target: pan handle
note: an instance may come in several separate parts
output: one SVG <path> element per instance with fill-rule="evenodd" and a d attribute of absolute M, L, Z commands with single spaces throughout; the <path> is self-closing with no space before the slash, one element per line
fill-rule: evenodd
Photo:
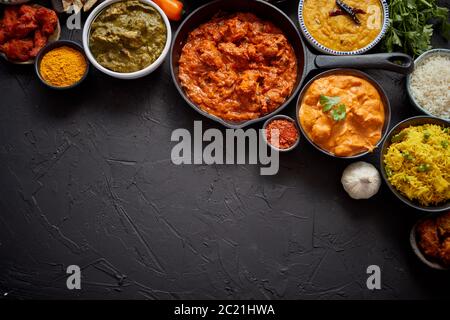
<path fill-rule="evenodd" d="M 344 67 L 368 69 L 382 69 L 404 74 L 410 74 L 414 68 L 414 60 L 408 55 L 401 53 L 381 53 L 377 54 L 360 55 L 350 56 L 336 56 L 318 55 L 315 59 L 315 65 L 319 68 L 339 68 Z"/>

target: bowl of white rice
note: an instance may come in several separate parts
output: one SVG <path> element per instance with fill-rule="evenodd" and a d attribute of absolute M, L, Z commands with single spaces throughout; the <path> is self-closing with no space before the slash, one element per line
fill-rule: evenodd
<path fill-rule="evenodd" d="M 407 78 L 407 91 L 411 101 L 416 108 L 425 114 L 437 117 L 450 122 L 450 50 L 446 49 L 432 49 L 419 56 L 415 61 L 415 66 L 414 70 Z"/>

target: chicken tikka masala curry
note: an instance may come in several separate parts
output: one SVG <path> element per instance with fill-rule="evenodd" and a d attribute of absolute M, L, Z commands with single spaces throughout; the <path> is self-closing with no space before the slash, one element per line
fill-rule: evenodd
<path fill-rule="evenodd" d="M 183 48 L 179 61 L 179 79 L 189 99 L 207 113 L 214 115 L 227 121 L 240 122 L 261 117 L 273 111 L 283 104 L 293 91 L 297 77 L 297 60 L 293 49 L 286 37 L 273 23 L 262 20 L 250 13 L 236 13 L 231 15 L 216 17 L 191 32 Z"/>

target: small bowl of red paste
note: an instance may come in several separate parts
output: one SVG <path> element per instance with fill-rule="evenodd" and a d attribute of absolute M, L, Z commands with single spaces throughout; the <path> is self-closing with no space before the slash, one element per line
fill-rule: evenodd
<path fill-rule="evenodd" d="M 277 151 L 284 152 L 290 151 L 294 149 L 298 144 L 300 140 L 300 135 L 299 130 L 295 121 L 291 118 L 287 116 L 283 115 L 277 115 L 270 118 L 264 123 L 263 127 L 264 131 L 263 135 L 266 142 L 269 146 Z M 271 141 L 273 137 L 274 141 Z"/>

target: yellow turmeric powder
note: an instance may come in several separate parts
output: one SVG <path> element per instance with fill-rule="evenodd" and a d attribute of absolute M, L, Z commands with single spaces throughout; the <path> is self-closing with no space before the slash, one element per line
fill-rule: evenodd
<path fill-rule="evenodd" d="M 50 85 L 58 87 L 65 87 L 73 85 L 83 77 L 87 68 L 87 62 L 83 55 L 77 50 L 67 46 L 60 46 L 46 53 L 41 60 L 39 68 L 42 78 Z"/>

